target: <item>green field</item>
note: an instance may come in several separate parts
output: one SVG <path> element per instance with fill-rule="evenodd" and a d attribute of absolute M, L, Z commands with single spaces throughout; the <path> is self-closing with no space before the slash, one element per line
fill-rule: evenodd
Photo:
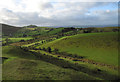
<path fill-rule="evenodd" d="M 35 54 L 28 53 L 23 51 L 18 48 L 9 46 L 5 46 L 4 48 L 3 46 L 3 57 L 9 58 L 8 59 L 4 61 L 3 66 L 3 80 L 46 80 L 44 79 L 49 80 L 87 80 L 85 79 L 90 80 L 100 79 L 101 78 L 94 77 L 89 75 L 82 72 L 80 72 L 70 69 L 65 69 L 55 65 L 51 64 L 47 62 L 41 61 L 43 60 L 37 60 L 33 55 Z"/>
<path fill-rule="evenodd" d="M 28 37 L 24 38 L 7 38 L 10 39 L 10 42 L 19 42 L 21 40 L 29 40 L 33 38 L 31 37 Z M 6 38 L 2 38 L 3 42 Z"/>
<path fill-rule="evenodd" d="M 41 46 L 42 47 L 49 47 L 49 46 L 53 48 L 57 48 L 61 51 L 64 52 L 62 51 L 66 52 L 79 55 L 81 56 L 85 56 L 86 58 L 94 60 L 99 62 L 103 62 L 108 64 L 112 64 L 118 66 L 118 48 L 117 50 L 118 46 L 118 33 L 110 32 L 112 33 L 94 33 L 84 34 L 80 34 L 72 36 L 64 37 L 60 39 L 47 43 Z"/>
<path fill-rule="evenodd" d="M 5 80 L 118 80 L 120 76 L 119 75 L 118 71 L 120 68 L 118 64 L 118 53 L 119 41 L 118 36 L 119 28 L 115 27 L 93 28 L 83 28 L 63 27 L 59 28 L 45 27 L 39 27 L 32 25 L 35 27 L 27 26 L 19 28 L 15 27 L 13 27 L 8 25 L 4 27 L 1 41 L 2 41 L 2 53 L 2 69 L 3 67 L 2 75 L 2 79 Z M 12 28 L 16 28 L 14 30 L 10 29 Z"/>

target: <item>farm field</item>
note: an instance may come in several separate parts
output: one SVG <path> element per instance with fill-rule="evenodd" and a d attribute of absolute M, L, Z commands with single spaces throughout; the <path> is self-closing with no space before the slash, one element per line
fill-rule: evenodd
<path fill-rule="evenodd" d="M 118 64 L 118 48 L 119 44 L 118 33 L 119 29 L 117 27 L 93 28 L 76 28 L 70 27 L 66 28 L 62 27 L 58 28 L 42 27 L 36 27 L 32 28 L 28 27 L 21 27 L 21 29 L 16 29 L 16 32 L 12 33 L 12 35 L 8 33 L 5 33 L 8 31 L 2 31 L 4 32 L 2 33 L 7 35 L 3 35 L 2 42 L 2 68 L 3 70 L 2 75 L 2 79 L 5 80 L 118 80 L 120 76 L 119 77 L 118 71 L 120 68 Z M 7 29 L 8 27 L 4 28 Z"/>

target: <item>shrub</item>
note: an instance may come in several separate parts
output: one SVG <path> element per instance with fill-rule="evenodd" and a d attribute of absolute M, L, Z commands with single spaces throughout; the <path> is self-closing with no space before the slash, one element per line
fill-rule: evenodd
<path fill-rule="evenodd" d="M 46 51 L 46 50 L 43 46 L 43 50 Z"/>
<path fill-rule="evenodd" d="M 25 34 L 23 34 L 23 37 L 27 37 L 27 35 Z"/>
<path fill-rule="evenodd" d="M 74 54 L 73 57 L 76 58 L 77 56 L 77 54 Z"/>
<path fill-rule="evenodd" d="M 45 41 L 40 42 L 43 44 L 44 42 Z"/>
<path fill-rule="evenodd" d="M 51 48 L 49 47 L 48 46 L 47 50 L 50 54 L 51 52 Z"/>
<path fill-rule="evenodd" d="M 18 42 L 25 42 L 25 40 L 21 40 Z"/>
<path fill-rule="evenodd" d="M 114 32 L 118 32 L 120 30 L 116 28 L 113 28 L 112 31 Z"/>

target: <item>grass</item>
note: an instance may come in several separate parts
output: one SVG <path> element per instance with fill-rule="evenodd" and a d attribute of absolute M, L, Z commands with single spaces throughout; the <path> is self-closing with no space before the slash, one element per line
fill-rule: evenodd
<path fill-rule="evenodd" d="M 18 42 L 22 40 L 24 40 L 24 41 L 32 39 L 32 37 L 27 37 L 25 38 L 8 38 L 10 40 L 8 42 L 11 43 Z M 7 42 L 5 40 L 6 38 L 2 38 L 3 43 Z"/>
<path fill-rule="evenodd" d="M 4 76 L 2 76 L 3 78 L 1 79 L 6 80 L 92 80 L 99 79 L 101 78 L 97 78 L 89 75 L 85 73 L 76 71 L 71 69 L 65 69 L 58 66 L 54 65 L 50 63 L 35 59 L 31 53 L 22 51 L 22 50 L 17 47 L 11 46 L 4 46 L 3 49 L 3 55 L 1 56 L 6 57 L 10 58 L 4 62 L 6 63 L 3 63 L 3 70 L 2 74 Z"/>
<path fill-rule="evenodd" d="M 12 35 L 13 35 L 19 30 L 23 28 L 12 26 L 4 24 L 2 24 L 2 34 L 5 35 L 9 35 L 7 36 Z"/>
<path fill-rule="evenodd" d="M 5 45 L 7 46 L 2 46 L 2 56 L 4 59 L 2 64 L 3 70 L 2 74 L 3 76 L 3 80 L 97 80 L 103 80 L 100 78 L 107 79 L 117 79 L 118 74 L 118 70 L 111 67 L 112 68 L 110 68 L 106 66 L 96 65 L 91 63 L 79 61 L 74 61 L 68 57 L 60 56 L 60 54 L 55 54 L 54 52 L 50 53 L 42 50 L 29 50 L 34 52 L 38 52 L 38 54 L 33 53 L 28 51 L 25 51 L 25 49 L 21 49 L 20 46 L 14 45 L 15 46 L 9 45 Z M 16 29 L 17 31 L 12 38 L 10 38 L 9 42 L 12 43 L 18 42 L 21 40 L 25 40 L 25 41 L 33 38 L 37 38 L 40 40 L 35 40 L 31 43 L 26 45 L 23 41 L 23 45 L 21 47 L 26 47 L 31 46 L 39 48 L 40 46 L 41 48 L 46 47 L 44 48 L 51 47 L 53 51 L 55 48 L 59 49 L 59 52 L 65 52 L 71 54 L 76 54 L 85 57 L 82 59 L 87 59 L 92 60 L 95 62 L 101 63 L 110 64 L 110 66 L 117 67 L 118 65 L 118 41 L 119 43 L 118 37 L 118 33 L 116 32 L 109 32 L 113 30 L 110 28 L 98 28 L 96 29 L 103 30 L 105 31 L 101 33 L 88 33 L 80 34 L 69 36 L 67 36 L 57 39 L 53 37 L 48 37 L 55 35 L 55 36 L 59 36 L 59 35 L 64 28 L 54 28 L 40 27 L 36 27 L 34 28 L 28 28 Z M 74 34 L 76 32 L 72 31 L 71 31 L 63 33 L 68 35 L 73 33 Z M 24 34 L 29 36 L 30 37 L 18 38 L 14 38 L 15 37 L 23 37 Z M 52 41 L 48 42 L 47 39 L 55 39 Z M 4 38 L 1 40 L 4 41 L 6 39 Z M 45 41 L 42 45 L 42 40 Z M 68 66 L 67 68 L 63 66 Z M 78 32 L 81 31 L 80 29 Z M 96 70 L 99 69 L 100 71 Z M 8 35 L 10 34 L 9 32 Z M 97 72 L 98 74 L 95 73 Z"/>
<path fill-rule="evenodd" d="M 77 54 L 81 56 L 84 56 L 89 59 L 100 62 L 108 64 L 112 64 L 113 65 L 118 66 L 118 33 L 116 32 L 108 32 L 104 33 L 94 33 L 80 34 L 72 36 L 66 37 L 59 39 L 56 40 L 48 43 L 44 44 L 41 46 L 39 47 L 49 47 L 49 46 L 53 48 L 57 48 L 61 51 L 63 52 L 63 51 L 68 53 Z"/>
<path fill-rule="evenodd" d="M 38 35 L 51 35 L 56 34 L 62 31 L 62 29 L 65 29 L 63 28 L 54 28 L 40 27 L 30 28 L 26 27 L 28 28 L 23 28 L 17 31 L 14 35 L 16 37 L 23 37 L 24 34 L 29 36 Z"/>
<path fill-rule="evenodd" d="M 89 79 L 94 80 L 98 78 L 95 78 L 84 73 L 75 71 L 70 69 L 64 69 L 60 67 L 54 65 L 40 60 L 35 60 L 19 59 L 14 59 L 13 61 L 9 61 L 9 62 L 4 64 L 3 67 L 3 80 L 78 80 L 76 79 L 80 80 L 84 80 Z M 12 69 L 9 69 L 10 68 Z"/>
<path fill-rule="evenodd" d="M 26 40 L 24 41 L 32 39 L 32 37 L 28 37 L 26 38 L 8 38 L 13 42 L 17 42 L 21 40 Z"/>
<path fill-rule="evenodd" d="M 14 35 L 16 37 L 23 37 L 23 35 L 29 35 L 27 36 L 38 35 L 42 35 L 46 33 L 48 31 L 50 31 L 45 28 L 41 27 L 36 27 L 34 28 L 23 28 L 17 31 Z M 48 29 L 50 29 L 49 27 Z"/>
<path fill-rule="evenodd" d="M 33 52 L 39 53 L 40 51 L 41 55 L 40 57 L 42 60 L 49 61 L 51 63 L 56 64 L 54 65 L 66 66 L 71 66 L 68 68 L 73 68 L 74 70 L 74 68 L 78 70 L 79 67 L 75 67 L 78 66 L 80 66 L 80 68 L 79 70 L 83 72 L 96 76 L 103 78 L 109 79 L 107 78 L 111 79 L 110 78 L 112 79 L 114 76 L 115 74 L 115 77 L 118 76 L 118 70 L 116 70 L 109 68 L 105 66 L 101 66 L 93 64 L 87 63 L 86 61 L 86 63 L 78 61 L 74 61 L 70 59 L 69 60 L 69 56 L 68 58 L 64 58 L 64 56 L 62 57 L 63 56 L 58 57 L 58 55 L 54 55 L 51 53 L 46 52 L 41 50 L 35 51 L 37 50 L 30 50 Z M 90 71 L 96 71 L 94 70 L 98 69 L 102 70 L 102 73 L 97 75 L 95 72 L 96 75 L 94 75 L 94 73 Z M 62 62 L 60 63 L 59 59 L 62 59 Z M 81 67 L 81 66 L 86 68 L 82 69 Z M 77 63 L 77 65 L 74 64 Z M 50 58 L 53 57 L 55 58 Z M 55 60 L 58 59 L 57 61 Z M 67 65 L 66 64 L 67 61 Z M 106 74 L 107 73 L 109 74 Z"/>
<path fill-rule="evenodd" d="M 53 30 L 48 32 L 47 34 L 51 35 L 54 34 L 61 32 L 64 28 L 54 28 Z"/>
<path fill-rule="evenodd" d="M 2 49 L 2 53 L 3 55 L 1 56 L 5 57 L 9 57 L 9 58 L 13 57 L 20 58 L 18 57 L 22 58 L 33 59 L 35 59 L 35 57 L 33 57 L 31 53 L 27 52 L 25 52 L 18 47 L 16 46 L 3 46 Z"/>

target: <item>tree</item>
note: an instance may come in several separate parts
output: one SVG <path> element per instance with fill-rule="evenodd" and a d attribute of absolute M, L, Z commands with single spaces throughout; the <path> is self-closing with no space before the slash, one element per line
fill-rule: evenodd
<path fill-rule="evenodd" d="M 45 42 L 42 41 L 41 43 L 43 44 Z"/>
<path fill-rule="evenodd" d="M 46 51 L 46 50 L 43 46 L 43 50 Z"/>
<path fill-rule="evenodd" d="M 50 54 L 51 52 L 51 48 L 49 47 L 48 46 L 47 50 Z"/>
<path fill-rule="evenodd" d="M 25 42 L 24 38 L 23 40 L 18 41 L 20 42 Z"/>
<path fill-rule="evenodd" d="M 114 32 L 118 32 L 120 30 L 116 28 L 113 28 L 112 31 Z"/>
<path fill-rule="evenodd" d="M 27 35 L 25 34 L 23 34 L 23 37 L 27 37 Z"/>

